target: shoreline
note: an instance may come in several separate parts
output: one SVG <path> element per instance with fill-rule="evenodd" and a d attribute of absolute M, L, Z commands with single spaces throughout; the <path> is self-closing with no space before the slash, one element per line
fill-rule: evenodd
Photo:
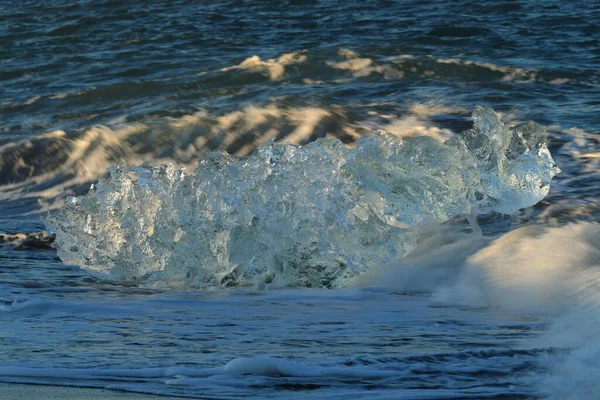
<path fill-rule="evenodd" d="M 91 388 L 64 386 L 55 386 L 42 384 L 0 383 L 0 397 L 4 400 L 31 400 L 35 399 L 54 400 L 177 400 L 186 399 L 186 397 L 166 396 L 128 392 L 116 390 L 97 388 Z"/>

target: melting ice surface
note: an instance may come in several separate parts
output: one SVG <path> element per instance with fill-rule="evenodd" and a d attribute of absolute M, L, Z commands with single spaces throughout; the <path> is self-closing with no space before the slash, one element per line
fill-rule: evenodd
<path fill-rule="evenodd" d="M 405 256 L 415 248 L 418 226 L 430 220 L 441 224 L 453 217 L 491 211 L 509 213 L 538 203 L 548 192 L 551 179 L 559 172 L 547 148 L 544 128 L 533 122 L 506 128 L 491 109 L 476 107 L 473 113 L 474 127 L 442 143 L 427 137 L 403 139 L 380 131 L 363 136 L 353 149 L 346 149 L 339 140 L 323 139 L 301 147 L 286 143 L 267 142 L 246 159 L 215 151 L 201 160 L 195 175 L 188 175 L 171 165 L 116 169 L 85 196 L 70 199 L 63 209 L 48 218 L 46 222 L 57 234 L 56 243 L 60 257 L 67 264 L 78 265 L 96 275 L 119 281 L 183 279 L 191 287 L 234 286 L 261 282 L 312 287 L 342 287 L 352 278 L 392 259 Z"/>

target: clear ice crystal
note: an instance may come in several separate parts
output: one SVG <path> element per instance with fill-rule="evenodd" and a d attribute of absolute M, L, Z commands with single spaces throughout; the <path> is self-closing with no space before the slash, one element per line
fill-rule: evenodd
<path fill-rule="evenodd" d="M 60 258 L 66 263 L 80 266 L 98 276 L 119 281 L 163 280 L 183 277 L 189 287 L 232 286 L 265 282 L 312 287 L 340 287 L 353 277 L 394 258 L 405 256 L 415 247 L 417 227 L 425 221 L 445 222 L 452 217 L 490 211 L 510 213 L 538 202 L 547 194 L 552 177 L 559 172 L 547 148 L 544 128 L 531 122 L 511 128 L 505 127 L 491 109 L 477 107 L 473 113 L 474 127 L 443 143 L 424 136 L 404 140 L 380 130 L 362 137 L 351 151 L 334 139 L 320 139 L 302 147 L 283 142 L 266 142 L 246 159 L 214 151 L 201 160 L 194 175 L 187 175 L 172 165 L 144 165 L 130 169 L 118 167 L 84 196 L 69 199 L 62 209 L 47 218 L 46 223 L 57 233 L 56 244 Z"/>

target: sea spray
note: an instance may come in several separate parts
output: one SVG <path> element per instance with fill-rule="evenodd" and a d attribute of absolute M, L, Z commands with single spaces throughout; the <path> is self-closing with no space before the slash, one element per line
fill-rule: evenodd
<path fill-rule="evenodd" d="M 126 281 L 182 279 L 190 287 L 231 286 L 264 282 L 312 287 L 339 287 L 373 267 L 407 254 L 415 247 L 418 227 L 426 222 L 444 223 L 452 217 L 490 211 L 510 213 L 538 202 L 547 194 L 552 178 L 559 172 L 547 148 L 545 129 L 533 121 L 510 128 L 503 125 L 493 110 L 477 106 L 473 112 L 474 127 L 442 143 L 427 137 L 402 139 L 382 131 L 373 132 L 358 140 L 354 149 L 349 149 L 336 139 L 321 139 L 304 146 L 272 141 L 264 144 L 246 159 L 219 152 L 210 153 L 201 160 L 194 175 L 189 175 L 171 165 L 143 165 L 132 169 L 116 168 L 86 195 L 69 199 L 63 208 L 46 219 L 46 223 L 55 231 L 58 254 L 65 263 L 77 265 L 103 278 Z"/>

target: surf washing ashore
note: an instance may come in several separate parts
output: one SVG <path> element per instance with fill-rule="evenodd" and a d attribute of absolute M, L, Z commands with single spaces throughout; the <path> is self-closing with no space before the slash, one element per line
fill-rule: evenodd
<path fill-rule="evenodd" d="M 600 203 L 599 4 L 585 1 L 370 1 L 215 1 L 202 4 L 186 0 L 142 2 L 98 1 L 0 2 L 0 316 L 0 399 L 130 399 L 179 398 L 220 399 L 597 399 L 600 392 Z"/>
<path fill-rule="evenodd" d="M 37 399 L 43 398 L 49 400 L 60 400 L 64 399 L 75 400 L 133 400 L 137 399 L 150 400 L 159 400 L 182 399 L 178 397 L 157 396 L 144 394 L 136 394 L 125 392 L 100 389 L 94 389 L 74 387 L 34 385 L 6 384 L 0 384 L 0 388 L 4 400 L 10 400 Z"/>

